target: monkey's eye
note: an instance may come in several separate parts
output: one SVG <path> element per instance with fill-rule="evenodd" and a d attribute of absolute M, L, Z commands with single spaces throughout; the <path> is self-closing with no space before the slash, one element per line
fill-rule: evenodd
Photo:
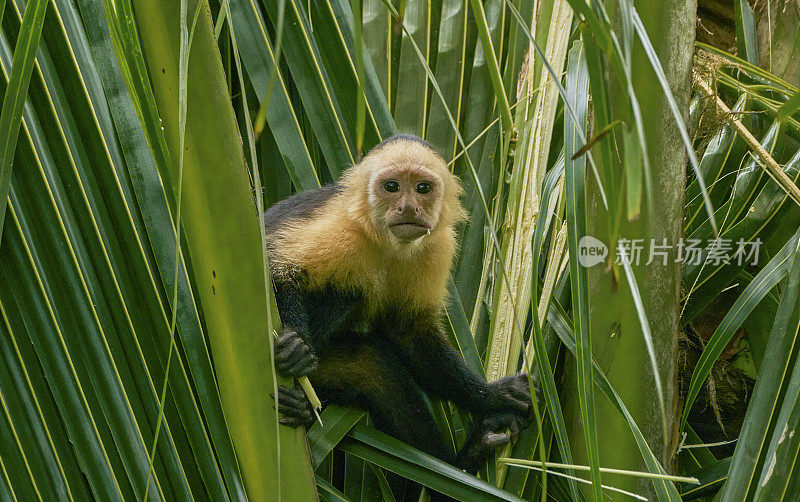
<path fill-rule="evenodd" d="M 386 191 L 394 193 L 399 191 L 400 187 L 398 182 L 393 180 L 389 180 L 385 182 L 384 183 L 384 188 Z"/>
<path fill-rule="evenodd" d="M 421 182 L 416 185 L 415 190 L 416 192 L 421 194 L 425 194 L 429 193 L 432 189 L 431 184 L 427 182 Z"/>

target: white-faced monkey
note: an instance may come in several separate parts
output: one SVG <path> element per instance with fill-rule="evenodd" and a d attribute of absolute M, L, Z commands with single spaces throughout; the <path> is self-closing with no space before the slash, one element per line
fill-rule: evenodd
<path fill-rule="evenodd" d="M 270 208 L 265 215 L 269 259 L 283 328 L 274 350 L 277 370 L 294 377 L 308 375 L 323 402 L 357 406 L 369 411 L 377 429 L 472 473 L 493 448 L 509 442 L 530 423 L 532 404 L 526 375 L 519 374 L 490 383 L 469 369 L 460 353 L 451 348 L 440 324 L 447 296 L 446 287 L 456 247 L 455 225 L 466 216 L 459 199 L 462 190 L 458 178 L 449 172 L 445 162 L 430 144 L 414 136 L 398 135 L 381 142 L 336 183 L 294 195 Z M 422 391 L 432 397 L 446 399 L 473 414 L 475 424 L 462 450 L 453 458 L 423 400 Z M 311 410 L 302 392 L 281 387 L 279 403 L 283 424 L 295 426 L 312 422 Z"/>

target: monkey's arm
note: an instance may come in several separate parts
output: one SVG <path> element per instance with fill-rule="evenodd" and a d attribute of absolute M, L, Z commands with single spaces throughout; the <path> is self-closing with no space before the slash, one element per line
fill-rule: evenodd
<path fill-rule="evenodd" d="M 277 304 L 281 319 L 283 330 L 290 329 L 296 332 L 305 339 L 309 337 L 309 324 L 308 309 L 305 297 L 298 283 L 293 280 L 280 280 L 274 279 L 274 284 Z"/>
<path fill-rule="evenodd" d="M 275 357 L 277 368 L 284 373 L 297 377 L 304 376 L 316 369 L 318 355 L 325 350 L 335 334 L 340 331 L 352 314 L 359 297 L 355 295 L 343 293 L 333 288 L 328 288 L 315 292 L 305 291 L 297 280 L 279 280 L 275 282 L 277 304 L 282 322 L 282 333 L 276 344 Z"/>
<path fill-rule="evenodd" d="M 490 383 L 469 369 L 462 355 L 451 347 L 436 320 L 418 321 L 401 338 L 401 342 L 413 367 L 418 384 L 431 396 L 451 400 L 458 406 L 479 415 L 485 415 L 497 412 L 506 411 L 522 416 L 528 416 L 531 410 L 532 403 L 526 376 L 522 374 L 513 375 Z"/>
<path fill-rule="evenodd" d="M 274 282 L 276 293 L 276 300 L 282 323 L 280 335 L 275 345 L 275 357 L 276 369 L 282 373 L 298 378 L 306 375 L 316 369 L 318 361 L 313 349 L 309 325 L 308 311 L 305 298 L 297 284 L 289 281 L 281 281 L 277 280 Z"/>

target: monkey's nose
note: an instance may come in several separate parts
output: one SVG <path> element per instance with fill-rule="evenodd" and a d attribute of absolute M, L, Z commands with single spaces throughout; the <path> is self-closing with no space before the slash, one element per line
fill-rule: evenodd
<path fill-rule="evenodd" d="M 415 213 L 416 212 L 416 208 L 408 204 L 402 204 L 398 206 L 397 205 L 396 211 L 401 214 Z"/>
<path fill-rule="evenodd" d="M 398 215 L 398 217 L 405 221 L 416 221 L 420 216 L 420 208 L 413 204 L 401 204 L 396 208 Z"/>

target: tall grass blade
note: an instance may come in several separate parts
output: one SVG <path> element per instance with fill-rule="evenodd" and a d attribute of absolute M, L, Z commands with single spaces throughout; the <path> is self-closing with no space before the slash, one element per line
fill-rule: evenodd
<path fill-rule="evenodd" d="M 692 472 L 692 475 L 698 479 L 698 484 L 678 484 L 682 500 L 692 500 L 705 495 L 714 495 L 727 478 L 727 476 L 731 461 L 730 457 L 717 461 L 712 464 Z"/>
<path fill-rule="evenodd" d="M 176 241 L 174 233 L 169 230 L 172 226 L 170 212 L 155 162 L 155 156 L 148 145 L 145 131 L 155 130 L 160 132 L 159 136 L 151 139 L 153 145 L 165 144 L 158 116 L 153 116 L 140 109 L 140 116 L 148 118 L 140 123 L 117 63 L 126 64 L 126 54 L 119 44 L 114 45 L 120 50 L 116 58 L 102 14 L 103 8 L 99 0 L 92 0 L 80 4 L 84 17 L 101 21 L 86 24 L 87 35 L 92 45 L 92 51 L 102 85 L 107 92 L 114 129 L 127 140 L 120 145 L 130 179 L 156 263 L 152 278 L 154 290 L 157 282 L 161 282 L 165 291 L 172 291 Z M 185 364 L 180 353 L 176 354 L 178 364 L 170 383 L 172 394 L 179 403 L 178 409 L 188 433 L 207 487 L 213 494 L 219 485 L 234 499 L 244 495 L 239 470 L 219 400 L 219 393 L 184 260 L 180 256 L 178 277 L 177 328 L 186 358 Z M 110 26 L 123 22 L 124 12 L 118 11 L 119 18 L 108 5 L 106 13 Z M 192 385 L 196 387 L 199 402 L 195 404 L 191 391 Z M 146 121 L 155 122 L 156 127 L 142 127 Z M 184 365 L 188 365 L 191 376 L 191 384 Z M 214 457 L 219 459 L 218 467 Z"/>
<path fill-rule="evenodd" d="M 428 120 L 429 100 L 429 81 L 425 77 L 426 71 L 433 63 L 431 49 L 433 18 L 433 4 L 425 0 L 408 0 L 399 4 L 400 16 L 396 23 L 402 23 L 402 30 L 400 42 L 393 112 L 398 130 L 424 137 Z M 421 52 L 423 57 L 418 56 L 417 51 Z"/>
<path fill-rule="evenodd" d="M 356 44 L 356 29 L 362 30 L 364 26 L 354 24 L 353 12 L 349 0 L 330 0 L 316 3 L 318 8 L 311 7 L 316 20 L 314 35 L 323 62 L 331 77 L 331 87 L 335 94 L 349 128 L 355 133 L 358 128 L 357 111 L 359 99 L 363 99 L 365 112 L 362 154 L 370 147 L 382 139 L 395 133 L 395 123 L 383 94 L 371 60 L 363 55 L 368 53 L 363 43 L 363 32 L 360 41 Z M 364 72 L 359 78 L 359 71 Z"/>
<path fill-rule="evenodd" d="M 480 0 L 469 0 L 470 6 L 477 25 L 478 32 L 486 60 L 493 87 L 498 109 L 502 120 L 503 129 L 507 135 L 513 132 L 513 122 L 508 98 L 504 89 L 497 56 L 492 39 L 487 21 L 486 13 L 484 9 L 483 4 Z"/>
<path fill-rule="evenodd" d="M 358 80 L 358 86 L 356 89 L 356 161 L 360 160 L 364 152 L 364 129 L 366 118 L 366 101 L 364 79 L 365 79 L 364 64 L 364 43 L 363 36 L 361 32 L 361 0 L 350 0 L 350 6 L 353 12 L 353 19 L 357 19 L 360 21 L 353 24 L 353 35 L 356 52 L 355 56 L 356 62 L 356 77 Z"/>
<path fill-rule="evenodd" d="M 179 131 L 178 176 L 176 206 L 174 225 L 175 246 L 172 301 L 173 306 L 170 324 L 170 341 L 164 379 L 159 400 L 159 412 L 150 453 L 150 468 L 143 499 L 147 499 L 148 491 L 150 486 L 149 482 L 154 472 L 153 465 L 161 427 L 164 417 L 164 409 L 169 379 L 170 368 L 174 353 L 178 350 L 175 345 L 175 337 L 177 317 L 178 277 L 180 268 L 181 246 L 180 242 L 181 230 L 181 209 L 183 182 L 184 164 L 187 92 L 187 80 L 189 53 L 200 10 L 196 6 L 190 31 L 187 24 L 188 0 L 181 0 L 180 15 L 180 43 L 178 89 L 178 113 Z"/>
<path fill-rule="evenodd" d="M 0 179 L 0 236 L 2 236 L 3 226 L 11 180 L 12 167 L 22 117 L 22 113 L 34 64 L 48 4 L 48 0 L 33 0 L 27 4 L 14 53 L 14 57 L 0 113 Z M 6 8 L 6 0 L 1 0 L 0 5 L 0 23 Z"/>
<path fill-rule="evenodd" d="M 3 279 L 0 289 L 3 299 L 3 317 L 9 312 L 9 299 L 15 303 L 21 301 L 35 308 L 38 314 L 28 316 L 25 323 L 28 341 L 37 357 L 43 361 L 43 373 L 51 383 L 50 388 L 59 412 L 68 418 L 63 422 L 68 437 L 73 438 L 76 459 L 85 466 L 84 472 L 89 486 L 95 495 L 109 500 L 123 500 L 123 492 L 132 494 L 125 475 L 116 476 L 114 464 L 107 454 L 102 435 L 108 437 L 101 433 L 80 382 L 74 362 L 70 358 L 51 304 L 43 293 L 44 284 L 34 268 L 30 266 L 31 252 L 24 240 L 14 209 L 10 206 L 8 227 L 3 237 L 3 258 L 0 262 L 0 275 Z M 10 291 L 8 286 L 15 283 L 25 285 Z M 58 340 L 57 344 L 49 341 Z"/>
<path fill-rule="evenodd" d="M 463 130 L 464 115 L 461 110 L 466 106 L 468 81 L 467 50 L 468 43 L 474 39 L 474 25 L 468 22 L 467 2 L 460 0 L 446 0 L 442 3 L 436 57 L 436 69 L 435 74 L 444 95 L 448 100 L 448 107 L 453 110 L 459 126 Z M 440 101 L 434 99 L 430 106 L 426 137 L 448 161 L 455 156 L 457 147 L 455 135 L 448 122 Z"/>
<path fill-rule="evenodd" d="M 519 502 L 521 499 L 488 483 L 413 448 L 360 422 L 351 431 L 348 437 L 341 443 L 342 449 L 376 465 L 380 466 L 458 500 L 481 501 L 492 501 L 501 500 Z"/>
<path fill-rule="evenodd" d="M 451 278 L 448 283 L 448 289 L 449 301 L 446 307 L 447 331 L 451 336 L 450 340 L 454 347 L 461 353 L 471 370 L 480 375 L 485 375 L 485 370 L 476 346 L 474 337 L 470 329 L 468 321 L 455 284 Z"/>
<path fill-rule="evenodd" d="M 289 66 L 293 78 L 298 84 L 297 89 L 332 176 L 335 180 L 341 171 L 354 162 L 352 132 L 345 121 L 336 95 L 332 92 L 330 80 L 321 58 L 307 14 L 300 4 L 300 0 L 287 0 L 286 19 L 284 26 L 283 54 Z M 261 2 L 273 23 L 278 22 L 277 2 L 266 0 Z"/>
<path fill-rule="evenodd" d="M 754 12 L 747 0 L 734 0 L 735 15 L 736 46 L 738 55 L 752 64 L 759 66 L 756 22 Z"/>
<path fill-rule="evenodd" d="M 317 474 L 316 478 L 320 499 L 329 502 L 351 502 L 348 498 L 327 481 L 318 475 Z"/>
<path fill-rule="evenodd" d="M 284 500 L 309 500 L 315 497 L 315 484 L 301 431 L 275 427 L 275 422 L 264 418 L 275 414 L 269 392 L 273 389 L 272 374 L 263 370 L 271 366 L 271 355 L 264 337 L 278 329 L 273 297 L 264 283 L 261 235 L 237 127 L 207 6 L 201 6 L 202 11 L 196 29 L 188 68 L 187 113 L 184 171 L 184 231 L 208 330 L 223 404 L 249 499 L 272 501 L 278 492 Z M 145 54 L 171 152 L 179 146 L 177 98 L 172 90 L 177 86 L 175 34 L 152 20 L 177 18 L 176 5 L 148 0 L 135 2 Z M 279 447 L 276 433 L 280 435 L 280 466 L 275 465 Z M 218 166 L 211 177 L 204 168 L 209 165 Z M 214 219 L 208 217 L 208 208 L 214 208 Z"/>
<path fill-rule="evenodd" d="M 788 248 L 790 268 L 764 357 L 770 363 L 762 366 L 757 379 L 734 453 L 727 482 L 723 488 L 722 500 L 726 502 L 754 496 L 760 486 L 768 484 L 778 461 L 777 452 L 771 445 L 775 436 L 780 443 L 787 439 L 784 434 L 788 429 L 788 416 L 796 402 L 796 389 L 790 387 L 794 379 L 792 375 L 798 362 L 798 349 L 800 342 L 800 238 L 791 238 Z M 773 479 L 770 491 L 775 487 Z"/>
<path fill-rule="evenodd" d="M 328 405 L 321 415 L 323 425 L 318 422 L 314 423 L 308 433 L 308 440 L 311 452 L 312 464 L 315 470 L 347 434 L 365 415 L 364 410 Z"/>
<path fill-rule="evenodd" d="M 547 409 L 550 413 L 556 442 L 562 460 L 569 464 L 573 463 L 573 459 L 558 393 L 558 389 L 543 334 L 543 327 L 546 321 L 546 312 L 549 308 L 552 295 L 552 288 L 551 294 L 541 300 L 537 306 L 536 295 L 531 296 L 531 312 L 535 313 L 533 321 L 531 337 L 526 348 L 526 360 L 530 362 L 535 359 L 539 374 L 539 380 Z M 565 162 L 562 156 L 556 167 L 548 173 L 542 193 L 542 199 L 532 243 L 533 255 L 532 291 L 538 291 L 538 278 L 539 262 L 545 237 L 553 217 L 550 200 L 561 192 Z M 569 479 L 570 492 L 573 499 L 578 500 L 580 495 L 575 480 Z M 549 258 L 560 261 L 562 257 L 559 253 Z M 574 79 L 576 75 L 568 75 L 567 81 Z M 539 305 L 544 305 L 544 315 Z"/>
<path fill-rule="evenodd" d="M 10 413 L 5 399 L 2 393 L 0 393 L 0 408 L 2 419 L 0 422 L 0 430 L 3 438 L 3 442 L 6 446 L 5 450 L 11 455 L 18 454 L 20 458 L 20 462 L 25 469 L 19 469 L 19 473 L 15 477 L 16 485 L 18 489 L 30 488 L 30 497 L 43 500 L 40 490 L 37 485 L 35 477 L 31 469 L 30 463 L 20 440 L 19 434 L 14 426 L 14 421 Z M 9 448 L 10 443 L 15 443 L 16 451 L 12 453 L 12 448 Z"/>
<path fill-rule="evenodd" d="M 780 106 L 777 113 L 777 119 L 780 121 L 792 116 L 796 111 L 800 110 L 800 92 L 796 92 L 790 99 Z"/>
<path fill-rule="evenodd" d="M 49 304 L 58 330 L 85 333 L 85 337 L 65 337 L 66 350 L 85 386 L 87 404 L 105 419 L 95 422 L 106 444 L 122 444 L 126 454 L 119 456 L 115 450 L 108 450 L 111 464 L 129 477 L 116 483 L 141 497 L 147 475 L 142 449 L 151 432 L 150 425 L 155 422 L 154 392 L 150 379 L 129 381 L 126 375 L 146 373 L 136 342 L 132 342 L 123 353 L 118 334 L 132 335 L 131 319 L 119 305 L 119 284 L 106 278 L 115 274 L 108 252 L 117 241 L 100 241 L 108 216 L 91 186 L 95 181 L 80 145 L 72 112 L 80 113 L 82 102 L 86 107 L 85 94 L 72 94 L 76 99 L 68 106 L 57 82 L 47 46 L 41 46 L 42 59 L 36 66 L 41 80 L 47 84 L 50 99 L 30 101 L 44 106 L 26 106 L 23 125 L 27 142 L 18 144 L 17 156 L 25 170 L 20 170 L 10 192 L 13 205 L 22 192 L 26 203 L 16 219 L 33 258 L 32 264 L 43 279 L 41 294 L 46 297 L 18 304 L 27 309 L 41 301 Z M 186 493 L 171 434 L 160 451 L 165 464 L 159 464 L 161 479 L 166 483 L 169 476 L 175 483 L 174 490 Z M 39 117 L 44 117 L 60 132 L 55 139 L 44 134 Z M 3 44 L 3 64 L 6 71 L 11 65 L 10 50 Z M 106 186 L 111 201 L 119 195 L 118 188 Z M 97 124 L 90 118 L 84 122 L 87 131 L 93 131 Z M 39 261 L 40 253 L 60 258 Z M 83 139 L 90 145 L 97 139 L 94 134 Z M 98 155 L 94 160 L 100 165 L 105 165 L 106 159 Z M 67 191 L 60 180 L 66 178 L 72 189 Z M 52 284 L 59 284 L 59 294 L 52 295 Z M 69 292 L 73 297 L 65 303 L 64 292 Z M 31 220 L 40 222 L 31 233 Z M 15 4 L 12 12 L 21 17 Z M 48 344 L 60 339 L 55 334 Z M 70 65 L 74 63 L 69 57 L 64 60 Z M 104 399 L 98 400 L 95 393 L 102 395 Z"/>
<path fill-rule="evenodd" d="M 520 130 L 513 169 L 507 209 L 509 230 L 505 232 L 502 250 L 499 258 L 508 277 L 509 289 L 504 282 L 498 283 L 495 293 L 495 304 L 491 330 L 491 344 L 487 354 L 487 378 L 491 381 L 515 372 L 523 337 L 522 328 L 517 320 L 523 318 L 530 303 L 532 267 L 533 262 L 531 244 L 535 228 L 533 224 L 540 204 L 543 181 L 547 169 L 558 101 L 558 91 L 548 75 L 541 75 L 538 82 L 533 81 L 533 69 L 530 65 L 522 93 L 535 89 L 539 91 L 533 96 L 524 96 L 525 103 L 515 109 L 517 126 Z M 567 27 L 571 25 L 572 13 L 567 1 L 553 1 L 552 18 L 546 20 L 549 26 L 546 55 L 556 73 L 561 73 L 566 63 L 569 34 Z"/>
<path fill-rule="evenodd" d="M 44 402 L 39 398 L 21 353 L 7 313 L 0 302 L 0 356 L 4 365 L 0 368 L 0 386 L 5 389 L 3 398 L 8 401 L 8 421 L 12 428 L 14 421 L 23 426 L 24 433 L 22 437 L 27 443 L 19 449 L 23 452 L 27 451 L 34 459 L 32 479 L 39 479 L 38 483 L 43 491 L 63 500 L 89 496 L 83 485 L 80 473 L 72 466 L 64 467 L 64 461 L 59 454 L 59 449 L 56 440 L 63 439 L 59 426 L 49 427 L 43 411 L 50 403 Z M 70 483 L 75 485 L 73 493 Z"/>
<path fill-rule="evenodd" d="M 266 95 L 269 85 L 269 80 L 277 66 L 278 55 L 267 36 L 267 27 L 259 9 L 253 3 L 242 0 L 232 0 L 230 4 L 231 14 L 231 25 L 239 42 L 240 57 L 246 70 L 248 79 L 266 112 L 266 120 L 294 186 L 299 191 L 316 188 L 321 184 L 304 137 L 300 119 L 292 103 L 289 89 L 280 71 L 274 73 L 276 80 L 270 96 Z"/>
<path fill-rule="evenodd" d="M 577 375 L 579 398 L 585 443 L 591 469 L 592 491 L 594 499 L 599 502 L 602 498 L 594 398 L 594 376 L 592 370 L 591 339 L 589 315 L 588 275 L 577 259 L 580 255 L 579 244 L 586 234 L 586 229 L 585 156 L 574 160 L 573 156 L 582 146 L 576 130 L 586 131 L 588 102 L 579 98 L 588 94 L 588 74 L 582 43 L 576 41 L 569 53 L 568 66 L 568 74 L 575 76 L 572 80 L 567 81 L 567 97 L 580 120 L 574 122 L 569 118 L 565 118 L 564 144 L 566 201 L 566 219 L 568 227 L 569 264 L 577 346 Z"/>
<path fill-rule="evenodd" d="M 574 122 L 579 122 L 578 117 L 568 98 L 567 93 L 564 87 L 561 83 L 561 78 L 553 69 L 542 50 L 526 25 L 524 20 L 514 5 L 508 0 L 504 0 L 510 12 L 513 14 L 523 31 L 530 41 L 533 48 L 556 86 L 563 102 L 564 108 Z M 591 151 L 586 151 L 586 155 L 592 168 L 597 181 L 604 207 L 608 207 L 608 198 L 606 194 L 606 189 L 603 185 L 593 159 Z M 575 133 L 581 142 L 581 148 L 588 142 L 585 130 L 576 129 Z M 573 9 L 576 9 L 576 0 L 568 0 Z"/>
<path fill-rule="evenodd" d="M 800 489 L 797 468 L 798 451 L 800 451 L 800 440 L 794 432 L 800 424 L 800 371 L 800 364 L 796 360 L 790 378 L 773 430 L 774 432 L 770 439 L 765 454 L 765 461 L 760 473 L 757 487 L 754 496 L 754 500 L 792 500 L 797 498 Z"/>

